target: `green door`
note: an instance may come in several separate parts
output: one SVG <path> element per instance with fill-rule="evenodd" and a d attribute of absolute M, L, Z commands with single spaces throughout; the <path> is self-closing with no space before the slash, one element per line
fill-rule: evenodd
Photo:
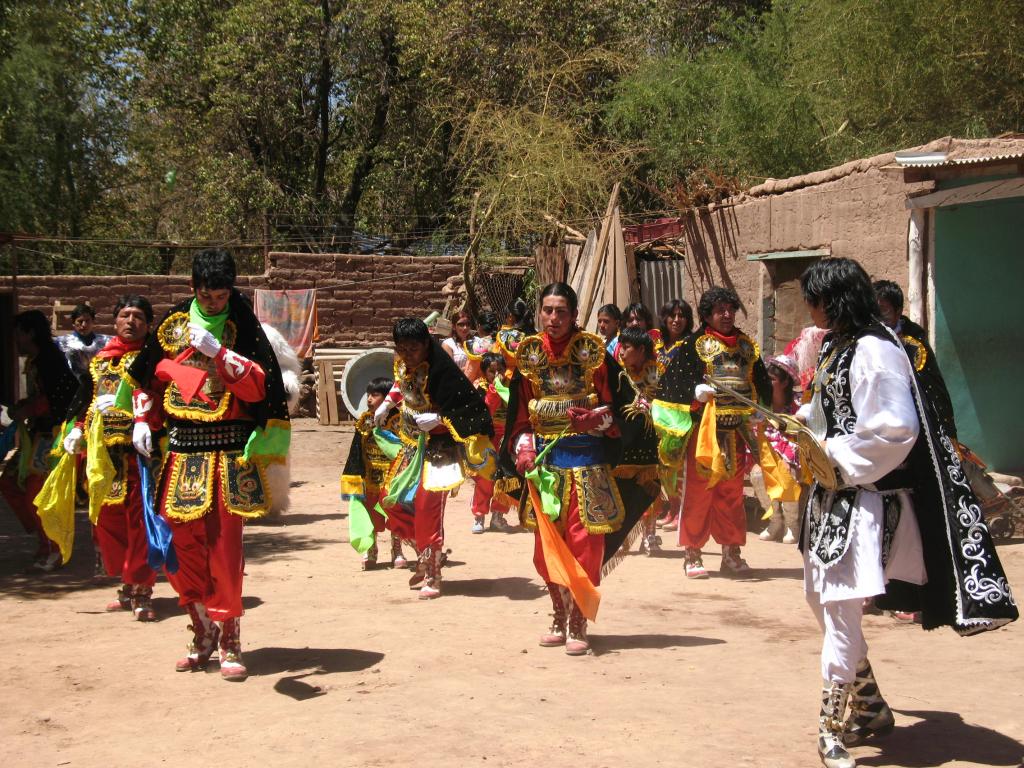
<path fill-rule="evenodd" d="M 1024 392 L 1024 240 L 1021 229 L 1024 222 L 1024 197 L 1006 200 L 940 208 L 935 210 L 935 351 L 953 401 L 960 441 L 971 448 L 996 471 L 1016 474 L 1024 470 L 1024 410 L 1019 399 Z"/>

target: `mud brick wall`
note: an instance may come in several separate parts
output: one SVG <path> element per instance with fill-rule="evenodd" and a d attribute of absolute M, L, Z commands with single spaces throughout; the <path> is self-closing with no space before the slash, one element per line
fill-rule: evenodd
<path fill-rule="evenodd" d="M 461 258 L 442 256 L 368 255 L 283 253 L 271 252 L 267 272 L 262 275 L 240 276 L 237 281 L 238 288 L 249 295 L 256 289 L 318 289 L 320 345 L 361 348 L 390 344 L 390 330 L 394 319 L 406 316 L 425 317 L 430 311 L 443 309 L 444 299 L 441 290 L 448 278 L 461 273 Z M 86 301 L 97 310 L 97 327 L 102 332 L 111 332 L 113 308 L 118 296 L 136 292 L 149 298 L 158 317 L 189 293 L 187 275 L 135 275 L 113 276 L 69 275 L 24 275 L 18 278 L 18 310 L 39 309 L 50 317 L 55 302 L 70 304 Z M 0 291 L 10 291 L 10 277 L 0 278 Z M 527 260 L 521 259 L 514 264 L 525 267 Z"/>

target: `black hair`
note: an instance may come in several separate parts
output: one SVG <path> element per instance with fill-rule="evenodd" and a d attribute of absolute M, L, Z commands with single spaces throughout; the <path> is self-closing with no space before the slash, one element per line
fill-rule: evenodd
<path fill-rule="evenodd" d="M 902 314 L 904 303 L 904 295 L 902 289 L 896 282 L 889 280 L 880 280 L 873 283 L 873 288 L 877 301 L 884 300 L 891 304 L 897 315 Z"/>
<path fill-rule="evenodd" d="M 858 262 L 845 258 L 825 258 L 813 264 L 800 277 L 801 289 L 806 302 L 824 311 L 830 329 L 846 334 L 853 333 L 874 323 L 879 313 L 877 300 L 868 275 Z"/>
<path fill-rule="evenodd" d="M 741 305 L 738 295 L 731 289 L 717 286 L 713 286 L 702 294 L 698 304 L 698 315 L 701 321 L 706 323 L 710 320 L 711 314 L 716 304 L 723 302 L 730 304 L 734 310 L 739 310 Z"/>
<path fill-rule="evenodd" d="M 70 314 L 71 319 L 72 321 L 76 320 L 80 317 L 87 315 L 95 321 L 96 312 L 88 303 L 78 303 L 73 309 Z"/>
<path fill-rule="evenodd" d="M 681 335 L 685 336 L 692 332 L 693 328 L 693 311 L 691 306 L 685 300 L 677 299 L 673 299 L 666 302 L 661 306 L 659 316 L 661 323 L 661 332 L 666 344 L 670 337 L 667 326 L 667 318 L 674 313 L 677 309 L 682 310 L 684 318 L 686 322 L 686 326 Z"/>
<path fill-rule="evenodd" d="M 499 363 L 504 365 L 504 358 L 500 353 L 490 352 L 486 352 L 482 357 L 480 365 L 480 371 L 485 375 L 492 365 L 499 364 Z"/>
<path fill-rule="evenodd" d="M 654 355 L 654 343 L 652 338 L 647 331 L 636 327 L 626 327 L 620 333 L 618 338 L 620 347 L 624 344 L 636 347 L 640 347 L 644 349 L 647 358 L 652 358 Z"/>
<path fill-rule="evenodd" d="M 492 336 L 496 333 L 500 326 L 497 315 L 492 311 L 483 311 L 478 318 L 478 330 L 483 335 Z"/>
<path fill-rule="evenodd" d="M 389 393 L 392 388 L 394 383 L 392 379 L 385 377 L 376 377 L 368 382 L 366 389 L 366 394 L 375 394 L 385 396 Z"/>
<path fill-rule="evenodd" d="M 622 322 L 622 311 L 614 304 L 606 304 L 599 308 L 597 315 L 605 314 L 613 318 L 620 326 Z"/>
<path fill-rule="evenodd" d="M 792 401 L 794 397 L 794 391 L 797 383 L 791 375 L 783 367 L 772 362 L 767 365 L 767 370 L 770 374 L 774 371 L 776 375 L 780 375 L 786 382 L 785 394 L 787 401 Z"/>
<path fill-rule="evenodd" d="M 525 300 L 521 298 L 516 298 L 506 306 L 504 313 L 504 317 L 513 319 L 513 327 L 523 332 L 527 335 L 532 335 L 536 333 L 533 320 L 533 310 Z"/>
<path fill-rule="evenodd" d="M 195 291 L 204 288 L 210 290 L 230 289 L 234 287 L 236 276 L 236 267 L 234 259 L 228 251 L 222 248 L 209 248 L 198 251 L 193 258 L 192 271 L 192 284 Z"/>
<path fill-rule="evenodd" d="M 45 314 L 39 310 L 27 310 L 17 314 L 14 318 L 15 327 L 28 334 L 36 348 L 41 351 L 48 345 L 54 344 L 50 323 Z"/>
<path fill-rule="evenodd" d="M 395 344 L 408 340 L 426 343 L 430 343 L 430 335 L 427 327 L 421 319 L 408 317 L 400 319 L 395 322 L 393 328 L 393 339 Z"/>
<path fill-rule="evenodd" d="M 569 307 L 570 313 L 576 313 L 578 309 L 578 300 L 577 295 L 573 288 L 568 284 L 563 282 L 553 282 L 544 287 L 540 295 L 540 302 L 543 303 L 543 299 L 551 296 L 565 298 Z"/>
<path fill-rule="evenodd" d="M 115 319 L 122 310 L 127 307 L 137 308 L 143 311 L 148 323 L 152 323 L 154 318 L 153 308 L 149 300 L 141 295 L 133 294 L 127 294 L 118 298 L 114 308 L 114 315 Z"/>
<path fill-rule="evenodd" d="M 637 315 L 644 321 L 646 330 L 651 330 L 655 328 L 652 315 L 649 309 L 641 302 L 634 302 L 625 307 L 622 314 L 626 324 L 629 323 L 631 315 Z"/>

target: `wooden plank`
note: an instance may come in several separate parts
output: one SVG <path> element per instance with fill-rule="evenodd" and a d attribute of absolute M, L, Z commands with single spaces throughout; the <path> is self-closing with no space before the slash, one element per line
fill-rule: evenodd
<path fill-rule="evenodd" d="M 578 298 L 581 304 L 579 315 L 581 319 L 589 318 L 596 296 L 596 281 L 600 270 L 605 259 L 606 250 L 611 227 L 611 220 L 616 205 L 620 187 L 619 182 L 615 182 L 609 200 L 607 210 L 602 222 L 601 230 L 598 241 L 592 256 L 592 261 L 584 282 L 582 291 Z"/>

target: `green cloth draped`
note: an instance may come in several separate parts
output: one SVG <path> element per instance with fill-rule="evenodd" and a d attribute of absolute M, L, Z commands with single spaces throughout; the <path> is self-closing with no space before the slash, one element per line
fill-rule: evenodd
<path fill-rule="evenodd" d="M 408 464 L 391 482 L 388 487 L 388 494 L 380 500 L 376 507 L 376 511 L 386 515 L 385 510 L 404 500 L 413 491 L 419 486 L 421 476 L 427 437 L 426 433 L 420 432 L 414 455 Z"/>
<path fill-rule="evenodd" d="M 561 497 L 557 489 L 558 477 L 556 473 L 543 466 L 542 462 L 548 453 L 567 431 L 568 425 L 560 434 L 548 443 L 536 458 L 534 469 L 525 473 L 525 478 L 532 483 L 537 490 L 541 500 L 542 510 L 535 510 L 535 512 L 543 511 L 553 523 L 559 518 L 561 510 Z"/>
<path fill-rule="evenodd" d="M 365 505 L 363 497 L 354 496 L 349 499 L 349 540 L 352 547 L 360 554 L 365 554 L 373 545 L 376 537 L 370 513 Z"/>
<path fill-rule="evenodd" d="M 221 313 L 214 315 L 207 315 L 203 310 L 198 300 L 193 299 L 189 311 L 189 315 L 190 323 L 197 325 L 214 335 L 218 342 L 222 340 L 226 322 L 229 316 L 230 308 L 226 304 L 224 309 Z"/>

